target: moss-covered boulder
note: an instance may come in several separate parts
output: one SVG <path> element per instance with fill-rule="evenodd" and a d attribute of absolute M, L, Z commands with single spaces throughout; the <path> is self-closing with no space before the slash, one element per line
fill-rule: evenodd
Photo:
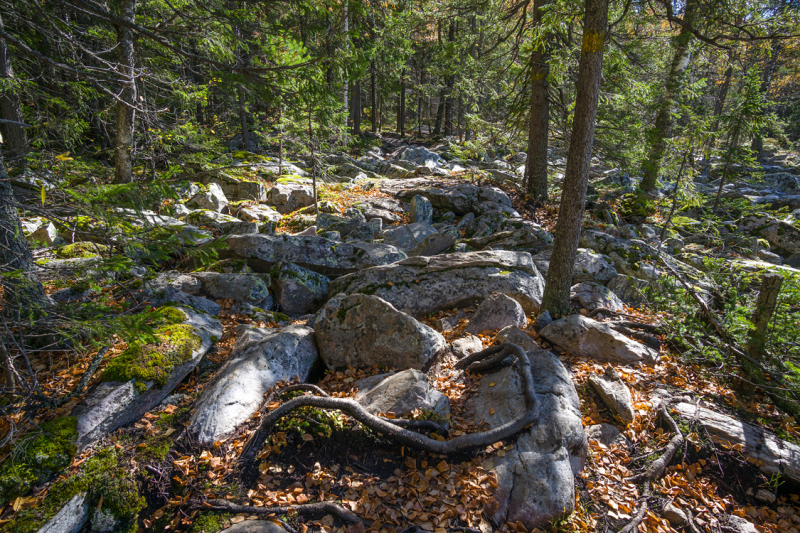
<path fill-rule="evenodd" d="M 66 245 L 56 250 L 56 254 L 60 257 L 66 259 L 98 257 L 97 256 L 108 253 L 109 247 L 105 245 L 87 241 L 82 241 Z"/>

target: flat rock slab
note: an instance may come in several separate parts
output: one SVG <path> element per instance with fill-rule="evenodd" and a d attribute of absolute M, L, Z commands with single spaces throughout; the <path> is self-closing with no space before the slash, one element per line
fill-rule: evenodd
<path fill-rule="evenodd" d="M 635 413 L 632 399 L 630 391 L 613 368 L 609 365 L 603 375 L 592 374 L 589 378 L 589 383 L 592 387 L 600 396 L 606 406 L 626 424 L 634 421 L 635 417 Z"/>
<path fill-rule="evenodd" d="M 363 367 L 376 365 L 404 369 L 414 368 L 419 369 L 425 368 L 431 360 L 446 348 L 446 341 L 441 334 L 376 296 L 362 294 L 340 295 L 331 299 L 319 312 L 314 322 L 317 345 L 322 359 L 329 369 L 351 366 Z"/>
<path fill-rule="evenodd" d="M 529 530 L 542 527 L 555 519 L 571 513 L 575 506 L 575 491 L 574 478 L 582 469 L 589 449 L 583 429 L 578 396 L 569 372 L 555 355 L 545 350 L 529 351 L 535 390 L 539 403 L 539 417 L 533 425 L 519 434 L 512 450 L 507 450 L 504 457 L 496 457 L 484 463 L 484 468 L 496 473 L 498 484 L 494 495 L 498 505 L 492 514 L 499 523 L 520 521 Z M 524 402 L 519 375 L 515 367 L 505 367 L 499 371 L 482 376 L 478 390 L 468 403 L 468 413 L 476 421 L 486 421 L 492 429 L 510 421 L 524 412 Z"/>
<path fill-rule="evenodd" d="M 366 269 L 334 280 L 329 287 L 329 295 L 362 293 L 375 295 L 387 301 L 397 308 L 418 316 L 442 310 L 470 306 L 482 301 L 494 292 L 505 294 L 519 302 L 526 314 L 540 307 L 544 281 L 532 261 L 530 254 L 523 252 L 501 251 L 484 251 L 447 254 L 428 257 L 412 257 L 393 264 Z"/>
<path fill-rule="evenodd" d="M 653 364 L 658 361 L 659 356 L 658 352 L 617 332 L 604 323 L 598 322 L 581 315 L 572 315 L 555 321 L 540 329 L 539 334 L 560 349 L 573 355 L 585 357 L 596 361 L 626 364 L 638 363 Z"/>
<path fill-rule="evenodd" d="M 386 244 L 390 244 L 406 253 L 410 252 L 413 249 L 428 236 L 437 234 L 437 231 L 429 223 L 421 222 L 415 222 L 410 224 L 404 225 L 392 226 L 382 231 L 381 236 Z"/>
<path fill-rule="evenodd" d="M 394 413 L 397 417 L 406 418 L 418 409 L 424 412 L 433 413 L 445 419 L 449 416 L 449 400 L 447 396 L 430 386 L 426 375 L 417 369 L 411 369 L 389 375 L 384 374 L 360 380 L 355 384 L 360 388 L 354 399 L 372 414 L 385 413 Z"/>
<path fill-rule="evenodd" d="M 164 387 L 158 388 L 149 381 L 146 385 L 147 389 L 141 393 L 136 390 L 132 381 L 126 382 L 106 382 L 99 385 L 87 395 L 86 399 L 73 409 L 72 416 L 77 416 L 78 428 L 77 447 L 82 449 L 118 428 L 140 419 L 147 412 L 151 410 L 170 394 L 197 365 L 217 339 L 222 336 L 222 325 L 218 320 L 186 308 L 178 307 L 187 316 L 183 323 L 193 326 L 194 332 L 201 340 L 200 345 L 186 362 L 174 368 L 170 377 Z"/>
<path fill-rule="evenodd" d="M 232 434 L 237 428 L 258 410 L 265 392 L 283 380 L 296 379 L 305 380 L 318 355 L 313 336 L 313 329 L 304 326 L 293 325 L 280 329 L 243 327 L 227 363 L 218 370 L 214 379 L 205 389 L 196 404 L 196 409 L 190 420 L 188 428 L 202 445 L 209 445 Z"/>
<path fill-rule="evenodd" d="M 290 262 L 327 276 L 339 276 L 359 270 L 381 265 L 387 265 L 406 258 L 406 254 L 395 247 L 387 244 L 373 243 L 343 243 L 311 235 L 239 235 L 226 238 L 227 249 L 220 250 L 220 257 L 245 259 L 250 267 L 257 272 L 267 273 L 279 262 Z"/>
<path fill-rule="evenodd" d="M 690 403 L 682 402 L 674 406 L 683 418 L 696 421 L 705 427 L 716 443 L 731 446 L 739 444 L 743 447 L 743 454 L 755 460 L 755 465 L 763 472 L 767 474 L 781 474 L 796 482 L 800 482 L 800 446 L 779 438 L 772 433 L 759 427 L 703 407 L 696 407 Z"/>
<path fill-rule="evenodd" d="M 245 520 L 221 531 L 221 533 L 286 533 L 285 529 L 272 521 L 256 520 Z"/>

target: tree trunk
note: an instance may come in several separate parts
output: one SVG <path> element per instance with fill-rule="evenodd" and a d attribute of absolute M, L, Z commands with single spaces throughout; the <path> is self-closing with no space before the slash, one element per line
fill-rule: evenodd
<path fill-rule="evenodd" d="M 16 122 L 23 122 L 20 104 L 20 100 L 16 91 L 10 89 L 2 90 L 3 87 L 8 87 L 15 76 L 8 55 L 6 40 L 0 36 L 0 118 Z M 0 129 L 6 149 L 6 153 L 10 160 L 18 162 L 24 167 L 25 157 L 28 152 L 28 141 L 23 126 L 11 124 L 0 124 Z M 0 15 L 0 31 L 4 30 L 2 17 Z"/>
<path fill-rule="evenodd" d="M 243 84 L 239 83 L 238 86 L 238 97 L 239 115 L 242 139 L 242 151 L 248 151 L 248 140 L 249 136 L 248 127 L 246 103 L 246 93 Z"/>
<path fill-rule="evenodd" d="M 118 56 L 120 73 L 126 80 L 120 92 L 117 108 L 115 151 L 115 182 L 120 183 L 127 183 L 133 181 L 132 164 L 132 154 L 134 123 L 134 111 L 133 107 L 137 101 L 136 86 L 134 40 L 133 32 L 130 28 L 123 26 L 117 26 Z M 136 0 L 120 0 L 120 18 L 131 23 L 135 23 L 135 16 Z"/>
<path fill-rule="evenodd" d="M 683 76 L 690 62 L 690 53 L 689 46 L 692 36 L 691 29 L 697 10 L 697 0 L 687 0 L 683 19 L 684 23 L 678 35 L 674 40 L 675 54 L 665 84 L 665 91 L 656 118 L 654 128 L 650 136 L 650 147 L 648 159 L 643 166 L 643 178 L 639 189 L 647 192 L 655 190 L 661 167 L 661 163 L 666 149 L 666 142 L 671 133 L 672 125 L 672 115 L 682 84 Z"/>
<path fill-rule="evenodd" d="M 711 159 L 716 141 L 716 133 L 719 128 L 720 119 L 731 83 L 732 78 L 734 55 L 732 51 L 729 55 L 729 65 L 725 72 L 715 105 L 714 112 L 715 120 L 711 135 L 706 146 L 706 150 L 704 156 L 704 165 L 702 171 L 703 174 L 708 174 L 711 164 Z"/>
<path fill-rule="evenodd" d="M 401 138 L 405 136 L 405 132 L 404 128 L 405 124 L 405 111 L 406 99 L 405 74 L 405 69 L 401 73 L 400 84 L 401 86 L 399 102 L 397 118 L 397 130 Z"/>
<path fill-rule="evenodd" d="M 772 39 L 770 56 L 767 62 L 762 75 L 762 83 L 760 88 L 765 102 L 768 101 L 767 97 L 778 61 L 778 58 L 782 49 L 782 45 L 779 39 Z M 756 159 L 760 164 L 763 160 L 763 140 L 760 130 L 752 141 L 751 148 L 755 155 Z M 759 113 L 763 115 L 763 110 Z"/>
<path fill-rule="evenodd" d="M 376 80 L 375 63 L 374 58 L 371 63 L 371 85 L 370 90 L 371 92 L 370 96 L 371 110 L 371 131 L 376 134 L 377 130 L 377 109 L 376 86 Z"/>
<path fill-rule="evenodd" d="M 0 285 L 3 289 L 4 295 L 2 307 L 6 313 L 18 309 L 25 318 L 39 315 L 41 309 L 49 307 L 52 303 L 36 273 L 36 265 L 21 226 L 12 189 L 2 156 L 0 153 L 0 273 L 18 272 L 16 275 L 0 275 Z"/>
<path fill-rule="evenodd" d="M 353 126 L 352 133 L 355 135 L 360 135 L 362 114 L 361 95 L 361 84 L 360 79 L 354 82 L 352 89 L 352 108 Z"/>
<path fill-rule="evenodd" d="M 548 54 L 543 43 L 532 51 L 531 60 L 531 89 L 528 146 L 525 174 L 526 193 L 537 203 L 545 203 L 548 199 L 548 184 L 547 159 L 549 124 L 549 113 L 548 84 L 549 69 Z M 534 24 L 541 24 L 542 8 L 548 0 L 536 0 L 534 7 Z"/>
<path fill-rule="evenodd" d="M 555 315 L 565 315 L 571 312 L 569 300 L 573 274 L 573 266 L 580 236 L 582 218 L 585 209 L 589 171 L 595 128 L 602 68 L 604 44 L 606 36 L 609 0 L 586 0 L 583 38 L 581 50 L 573 125 L 568 155 L 563 191 L 555 231 L 555 240 L 542 303 L 542 310 L 548 310 Z"/>
<path fill-rule="evenodd" d="M 758 380 L 763 375 L 759 367 L 763 362 L 767 337 L 767 328 L 777 306 L 777 301 L 783 281 L 783 275 L 773 272 L 764 275 L 754 311 L 751 319 L 752 325 L 745 351 L 752 361 L 741 358 L 741 362 L 746 378 Z M 747 397 L 751 397 L 755 390 L 755 385 L 748 379 L 741 387 L 741 392 Z"/>
<path fill-rule="evenodd" d="M 446 94 L 446 89 L 442 88 L 440 92 L 438 105 L 433 133 L 434 135 L 438 135 L 441 131 L 442 124 L 444 117 L 444 113 Z"/>

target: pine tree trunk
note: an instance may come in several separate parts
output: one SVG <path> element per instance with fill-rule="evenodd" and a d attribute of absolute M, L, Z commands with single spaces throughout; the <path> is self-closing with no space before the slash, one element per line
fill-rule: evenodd
<path fill-rule="evenodd" d="M 770 55 L 762 74 L 762 83 L 760 88 L 765 102 L 768 101 L 767 97 L 778 61 L 782 49 L 782 45 L 779 39 L 772 39 Z M 760 130 L 752 141 L 751 148 L 755 155 L 756 159 L 759 163 L 763 161 L 763 140 Z M 759 114 L 763 115 L 763 111 Z"/>
<path fill-rule="evenodd" d="M 121 101 L 117 102 L 117 108 L 115 150 L 115 182 L 120 183 L 125 183 L 133 181 L 132 165 L 132 154 L 134 123 L 134 106 L 137 100 L 136 87 L 134 39 L 132 30 L 124 26 L 117 26 L 118 41 L 117 45 L 120 73 L 126 80 L 119 97 Z M 135 20 L 136 0 L 120 0 L 120 18 L 132 24 Z"/>
<path fill-rule="evenodd" d="M 555 239 L 542 304 L 542 310 L 548 310 L 555 315 L 565 315 L 571 312 L 569 300 L 573 274 L 573 266 L 579 242 L 583 215 L 585 209 L 589 172 L 602 73 L 603 52 L 606 35 L 609 0 L 586 0 L 586 10 L 577 84 L 577 91 L 571 140 L 569 149 L 562 196 L 555 231 Z"/>
<path fill-rule="evenodd" d="M 352 90 L 352 107 L 353 126 L 352 133 L 355 135 L 360 135 L 361 131 L 362 108 L 361 101 L 361 84 L 360 79 L 354 82 Z"/>
<path fill-rule="evenodd" d="M 376 81 L 375 62 L 376 61 L 372 60 L 371 65 L 371 83 L 370 92 L 371 114 L 371 132 L 376 133 L 378 129 L 377 126 L 378 123 L 377 118 L 377 108 L 376 85 Z"/>
<path fill-rule="evenodd" d="M 665 91 L 657 113 L 654 128 L 650 136 L 650 146 L 648 159 L 643 166 L 643 178 L 639 188 L 643 191 L 653 191 L 656 187 L 667 142 L 672 130 L 672 115 L 682 84 L 684 74 L 690 62 L 690 52 L 689 45 L 692 37 L 691 26 L 694 21 L 697 9 L 697 0 L 687 0 L 683 18 L 684 24 L 674 42 L 675 52 L 665 84 Z"/>
<path fill-rule="evenodd" d="M 543 44 L 533 51 L 531 57 L 531 87 L 530 110 L 528 137 L 528 148 L 525 173 L 526 192 L 538 203 L 545 203 L 548 199 L 548 183 L 547 160 L 549 124 L 549 111 L 548 86 L 549 66 L 547 53 Z M 541 24 L 541 8 L 546 4 L 548 0 L 535 0 L 535 24 Z"/>
<path fill-rule="evenodd" d="M 25 158 L 29 150 L 27 137 L 23 126 L 11 124 L 0 124 L 0 132 L 7 150 L 6 154 L 14 163 L 19 162 L 20 166 L 24 166 Z M 19 96 L 15 90 L 0 90 L 0 118 L 16 122 L 23 122 Z M 0 77 L 3 81 L 0 88 L 6 85 L 14 76 L 8 53 L 5 39 L 0 36 Z M 2 17 L 0 15 L 0 31 L 4 30 Z"/>
<path fill-rule="evenodd" d="M 39 310 L 49 307 L 52 303 L 36 273 L 36 265 L 21 226 L 12 189 L 2 156 L 0 154 L 0 273 L 19 272 L 17 276 L 0 276 L 0 284 L 3 288 L 4 296 L 1 307 L 7 313 L 18 309 L 24 318 L 39 315 Z"/>
<path fill-rule="evenodd" d="M 444 113 L 446 93 L 446 89 L 442 88 L 439 95 L 439 99 L 435 121 L 433 133 L 434 135 L 438 135 L 441 131 L 442 124 L 444 117 Z"/>
<path fill-rule="evenodd" d="M 397 130 L 401 138 L 405 136 L 405 132 L 404 128 L 405 124 L 405 103 L 406 99 L 405 74 L 405 70 L 402 70 L 400 79 L 400 83 L 401 87 L 397 117 Z"/>
<path fill-rule="evenodd" d="M 246 102 L 246 95 L 244 86 L 240 83 L 238 86 L 238 101 L 240 125 L 242 138 L 242 151 L 248 151 L 248 141 L 249 137 Z"/>

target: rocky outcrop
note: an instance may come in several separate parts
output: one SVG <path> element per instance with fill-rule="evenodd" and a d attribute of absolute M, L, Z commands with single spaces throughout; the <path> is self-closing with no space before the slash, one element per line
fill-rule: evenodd
<path fill-rule="evenodd" d="M 461 184 L 456 186 L 425 188 L 413 188 L 402 191 L 400 197 L 410 199 L 417 195 L 427 198 L 435 208 L 445 211 L 451 211 L 458 215 L 464 215 L 471 212 L 482 214 L 489 211 L 502 211 L 516 217 L 520 216 L 514 209 L 508 196 L 498 188 L 492 187 L 480 187 L 470 184 Z"/>
<path fill-rule="evenodd" d="M 318 314 L 314 322 L 314 328 L 321 358 L 329 369 L 351 366 L 371 366 L 376 365 L 402 369 L 423 369 L 446 348 L 446 342 L 441 334 L 397 309 L 379 297 L 361 294 L 337 295 L 329 301 Z"/>
<path fill-rule="evenodd" d="M 186 204 L 190 208 L 211 210 L 218 213 L 224 210 L 229 204 L 228 200 L 220 186 L 215 183 L 213 183 L 196 193 Z"/>
<path fill-rule="evenodd" d="M 407 253 L 413 249 L 428 236 L 437 234 L 437 232 L 430 224 L 421 222 L 415 222 L 411 224 L 395 226 L 391 226 L 380 233 L 385 243 L 390 244 Z"/>
<path fill-rule="evenodd" d="M 431 202 L 426 198 L 417 194 L 411 200 L 409 209 L 411 221 L 415 223 L 420 223 L 433 224 L 433 208 Z"/>
<path fill-rule="evenodd" d="M 300 208 L 314 204 L 313 189 L 311 184 L 290 182 L 288 183 L 277 183 L 267 194 L 267 201 L 269 205 L 274 206 L 277 211 L 282 214 L 288 213 Z"/>
<path fill-rule="evenodd" d="M 594 282 L 603 284 L 611 280 L 617 273 L 613 262 L 610 257 L 595 252 L 591 250 L 583 249 L 579 248 L 576 255 L 573 270 L 573 283 Z"/>
<path fill-rule="evenodd" d="M 459 236 L 457 230 L 452 226 L 447 226 L 442 230 L 427 236 L 408 252 L 409 256 L 432 256 L 444 252 L 453 247 Z"/>
<path fill-rule="evenodd" d="M 624 310 L 624 303 L 608 288 L 598 283 L 590 282 L 586 282 L 574 285 L 570 289 L 570 300 L 580 309 L 584 309 L 591 311 L 601 308 L 619 312 Z"/>
<path fill-rule="evenodd" d="M 342 243 L 316 236 L 282 235 L 240 235 L 227 237 L 225 241 L 226 248 L 219 251 L 220 257 L 244 259 L 254 271 L 268 273 L 278 262 L 290 262 L 327 276 L 338 276 L 359 270 L 380 265 L 387 265 L 406 258 L 404 253 L 391 245 L 376 243 Z"/>
<path fill-rule="evenodd" d="M 528 530 L 543 526 L 557 518 L 571 513 L 575 506 L 575 494 L 574 477 L 582 470 L 588 449 L 580 412 L 579 400 L 569 372 L 553 353 L 543 350 L 528 351 L 536 395 L 539 402 L 539 416 L 536 423 L 521 433 L 503 457 L 495 457 L 483 466 L 497 475 L 497 487 L 494 492 L 497 506 L 492 515 L 500 523 L 520 521 Z M 510 366 L 499 371 L 482 377 L 476 393 L 470 400 L 468 413 L 477 421 L 485 421 L 493 428 L 508 422 L 524 411 L 524 401 L 517 371 Z"/>
<path fill-rule="evenodd" d="M 412 257 L 393 264 L 366 269 L 334 280 L 329 287 L 329 295 L 362 293 L 376 295 L 399 309 L 404 310 L 415 316 L 421 316 L 431 312 L 473 305 L 482 301 L 494 292 L 505 294 L 519 302 L 525 312 L 531 312 L 540 306 L 544 281 L 532 261 L 530 254 L 523 252 L 497 251 L 446 254 L 429 257 Z"/>
<path fill-rule="evenodd" d="M 657 361 L 659 356 L 658 352 L 617 332 L 604 323 L 598 322 L 581 315 L 572 315 L 555 321 L 540 330 L 540 335 L 560 349 L 573 355 L 585 357 L 601 362 L 609 362 L 625 364 L 640 363 L 653 364 Z"/>
<path fill-rule="evenodd" d="M 265 392 L 281 381 L 294 379 L 305 380 L 318 355 L 314 342 L 312 329 L 304 326 L 292 325 L 280 329 L 256 328 L 241 326 L 238 339 L 225 365 L 217 371 L 215 378 L 206 387 L 196 404 L 196 410 L 190 419 L 188 428 L 202 445 L 209 445 L 230 435 L 259 408 Z"/>
<path fill-rule="evenodd" d="M 384 413 L 391 413 L 400 418 L 410 417 L 415 411 L 445 419 L 449 418 L 449 400 L 447 396 L 431 387 L 425 374 L 416 369 L 410 369 L 390 375 L 383 374 L 360 380 L 356 384 L 359 390 L 354 399 L 359 403 L 369 412 L 373 414 Z"/>
<path fill-rule="evenodd" d="M 785 221 L 773 218 L 769 216 L 764 215 L 762 216 L 748 216 L 739 221 L 738 225 L 739 229 L 750 232 L 752 235 L 766 239 L 769 243 L 772 250 L 782 254 L 789 255 L 800 253 L 800 229 Z"/>
<path fill-rule="evenodd" d="M 498 332 L 495 338 L 498 343 L 511 343 L 519 345 L 524 351 L 538 350 L 542 347 L 527 334 L 516 326 L 509 325 Z"/>
<path fill-rule="evenodd" d="M 223 234 L 251 234 L 258 233 L 259 225 L 255 222 L 245 222 L 234 217 L 206 209 L 198 209 L 190 212 L 186 217 L 186 221 L 196 225 L 210 227 L 218 231 Z"/>

